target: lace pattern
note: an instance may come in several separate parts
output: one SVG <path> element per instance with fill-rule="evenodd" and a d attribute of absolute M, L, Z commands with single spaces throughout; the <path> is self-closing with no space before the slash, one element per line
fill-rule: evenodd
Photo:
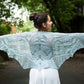
<path fill-rule="evenodd" d="M 8 53 L 8 56 L 17 60 L 23 68 L 23 69 L 32 68 L 42 69 L 47 68 L 52 68 L 59 69 L 60 67 L 68 58 L 73 57 L 74 53 L 81 48 L 84 48 L 84 33 L 61 33 L 45 32 L 25 32 L 23 33 L 11 34 L 0 36 L 0 50 L 3 50 Z"/>

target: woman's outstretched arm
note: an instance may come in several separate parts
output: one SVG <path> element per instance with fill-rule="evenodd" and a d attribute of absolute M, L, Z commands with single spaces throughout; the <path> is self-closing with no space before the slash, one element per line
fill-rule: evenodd
<path fill-rule="evenodd" d="M 52 47 L 53 51 L 53 58 L 52 58 L 54 61 L 57 67 L 58 70 L 62 64 L 68 59 L 71 57 L 73 57 L 73 55 L 74 55 L 76 51 L 82 48 L 84 48 L 84 33 L 56 33 L 52 34 L 50 38 L 51 40 Z"/>
<path fill-rule="evenodd" d="M 29 42 L 33 33 L 31 32 L 27 32 L 23 33 L 11 34 L 0 36 L 0 50 L 2 50 L 6 52 L 7 52 L 8 56 L 17 60 L 24 69 L 29 68 L 30 68 L 33 62 L 32 59 L 32 57 L 30 49 Z"/>

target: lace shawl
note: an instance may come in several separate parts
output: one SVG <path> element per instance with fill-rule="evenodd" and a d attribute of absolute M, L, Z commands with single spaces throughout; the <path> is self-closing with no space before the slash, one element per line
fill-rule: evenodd
<path fill-rule="evenodd" d="M 60 67 L 68 58 L 73 57 L 74 53 L 78 50 L 82 48 L 84 48 L 84 33 L 61 33 L 45 32 L 25 32 L 23 33 L 11 34 L 0 36 L 0 50 L 5 50 L 3 51 L 7 52 L 8 56 L 11 58 L 13 58 L 17 60 L 22 67 L 23 69 L 32 68 L 42 69 L 45 68 L 52 68 L 59 69 Z"/>

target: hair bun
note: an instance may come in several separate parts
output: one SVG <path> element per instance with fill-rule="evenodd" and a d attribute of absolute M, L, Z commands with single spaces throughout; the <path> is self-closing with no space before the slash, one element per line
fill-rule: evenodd
<path fill-rule="evenodd" d="M 29 16 L 29 20 L 32 21 L 33 19 L 33 21 L 37 20 L 38 16 L 38 14 L 36 13 L 34 13 Z"/>

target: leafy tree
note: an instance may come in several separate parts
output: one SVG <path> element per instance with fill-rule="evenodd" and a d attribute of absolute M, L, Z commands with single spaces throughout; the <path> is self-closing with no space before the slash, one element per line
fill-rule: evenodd
<path fill-rule="evenodd" d="M 34 12 L 48 12 L 49 13 L 54 24 L 54 26 L 52 30 L 52 31 L 67 32 L 73 32 L 73 29 L 71 25 L 71 20 L 73 20 L 76 15 L 78 10 L 77 11 L 78 7 L 79 6 L 76 6 L 80 4 L 80 7 L 82 3 L 82 7 L 84 4 L 84 0 L 11 0 L 14 2 L 18 4 L 20 8 L 22 4 L 24 6 L 28 9 L 28 11 L 32 12 L 30 13 Z M 81 12 L 83 12 L 82 10 Z"/>
<path fill-rule="evenodd" d="M 71 0 L 73 4 L 77 7 L 76 12 L 81 14 L 82 16 L 83 14 L 83 12 L 84 0 Z"/>
<path fill-rule="evenodd" d="M 0 1 L 0 35 L 3 35 L 3 34 L 9 34 L 11 29 L 10 23 L 6 22 L 7 18 L 8 18 L 13 15 L 11 15 L 12 13 L 10 11 L 11 4 L 10 3 L 5 2 L 5 0 Z M 6 5 L 8 5 L 6 6 Z M 7 6 L 8 6 L 8 7 Z M 3 19 L 4 18 L 4 19 Z M 5 24 L 4 24 L 5 23 Z"/>
<path fill-rule="evenodd" d="M 8 18 L 9 16 L 10 18 L 10 10 L 2 3 L 4 2 L 0 2 L 0 23 L 2 19 L 2 17 Z"/>
<path fill-rule="evenodd" d="M 6 20 L 14 14 L 14 12 L 12 11 L 14 8 L 15 4 L 9 1 L 9 2 L 5 0 L 1 0 L 0 3 L 0 21 L 2 21 L 3 17 L 5 21 Z"/>
<path fill-rule="evenodd" d="M 20 9 L 22 6 L 26 7 L 29 12 L 33 13 L 34 12 L 39 12 L 37 13 L 44 12 L 46 11 L 46 7 L 43 5 L 45 5 L 43 1 L 44 0 L 11 0 L 11 2 L 13 2 L 19 5 L 18 6 Z"/>
<path fill-rule="evenodd" d="M 53 22 L 57 28 L 58 31 L 61 32 L 70 32 L 71 30 L 70 26 L 68 25 L 70 25 L 69 21 L 72 19 L 75 14 L 74 11 L 71 11 L 76 7 L 70 2 L 72 1 L 66 0 L 58 0 L 54 1 L 56 0 L 51 1 L 49 0 L 49 2 L 46 1 L 48 0 L 44 0 L 48 9 L 49 9 L 49 12 L 53 21 Z"/>
<path fill-rule="evenodd" d="M 71 0 L 72 2 L 76 7 L 76 9 L 74 10 L 76 13 L 76 14 L 72 20 L 71 21 L 71 27 L 73 31 L 71 32 L 84 32 L 84 24 L 83 26 L 84 22 L 84 15 L 83 11 L 84 9 L 83 8 L 84 4 L 84 0 Z"/>
<path fill-rule="evenodd" d="M 12 22 L 15 23 L 16 26 L 18 21 L 18 26 L 21 27 L 23 26 L 23 20 L 18 17 L 16 18 L 15 19 L 13 10 L 16 4 L 11 2 L 12 1 L 2 0 L 0 2 L 0 35 L 6 34 L 10 33 L 10 30 L 11 26 L 10 26 Z M 7 21 L 8 24 L 3 25 L 3 21 L 5 21 L 5 24 Z M 9 22 L 8 19 L 9 17 L 11 21 L 9 24 Z"/>
<path fill-rule="evenodd" d="M 22 29 L 21 27 L 22 31 L 23 32 L 30 31 L 34 31 L 34 27 L 31 21 L 28 21 L 24 23 Z"/>
<path fill-rule="evenodd" d="M 11 27 L 7 25 L 6 26 L 2 25 L 0 25 L 0 35 L 9 34 L 11 30 Z"/>

